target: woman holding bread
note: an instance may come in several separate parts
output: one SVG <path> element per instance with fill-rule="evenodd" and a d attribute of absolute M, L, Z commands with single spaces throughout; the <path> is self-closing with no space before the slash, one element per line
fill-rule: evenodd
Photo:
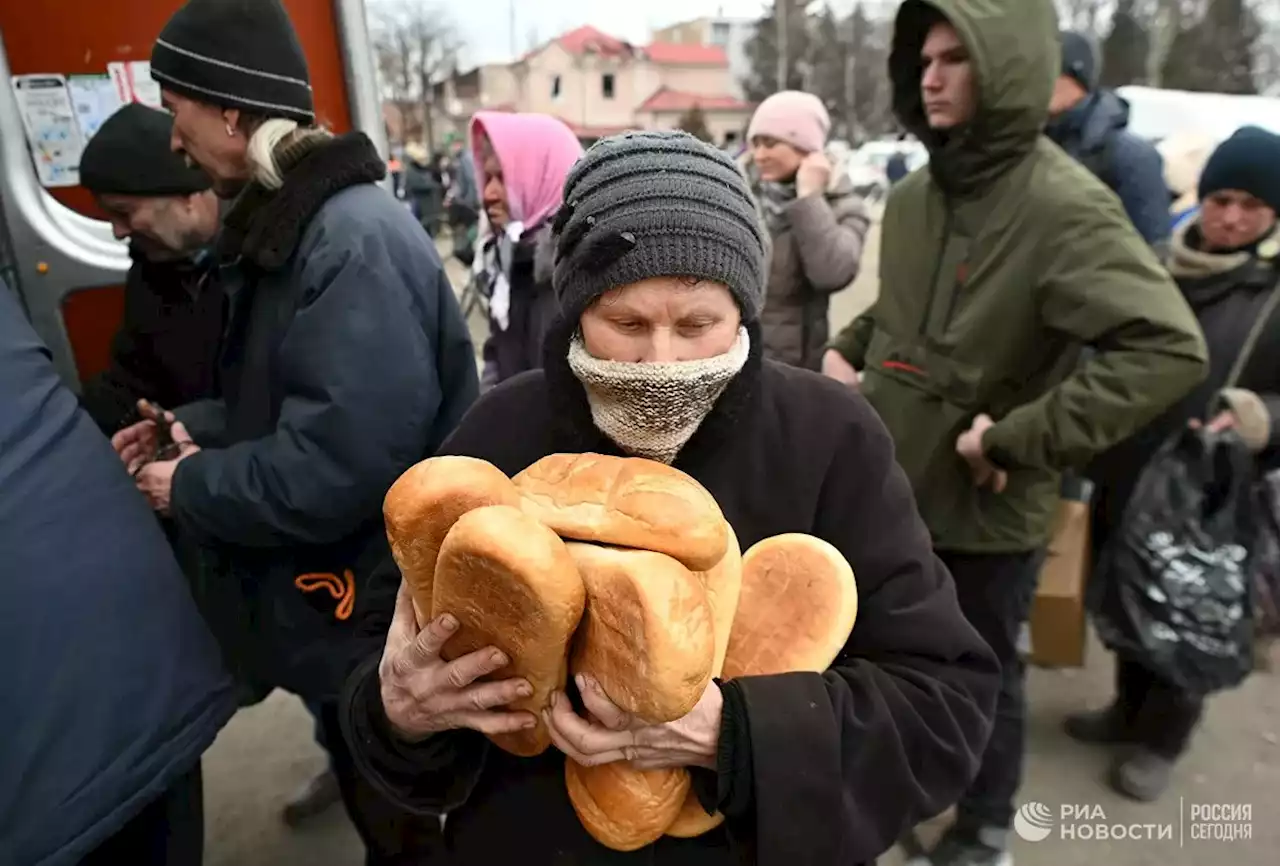
<path fill-rule="evenodd" d="M 598 142 L 570 173 L 554 230 L 554 287 L 562 310 L 546 341 L 544 368 L 510 380 L 482 397 L 435 458 L 405 473 L 386 498 L 387 529 L 405 582 L 385 652 L 352 675 L 345 698 L 343 722 L 361 770 L 382 792 L 415 811 L 447 814 L 446 832 L 456 866 L 584 864 L 865 864 L 890 847 L 904 827 L 945 810 L 967 786 L 985 743 L 997 685 L 996 662 L 957 608 L 951 578 L 935 557 L 886 431 L 861 396 L 817 374 L 762 360 L 759 321 L 765 277 L 764 239 L 746 183 L 727 156 L 684 133 L 630 133 Z"/>

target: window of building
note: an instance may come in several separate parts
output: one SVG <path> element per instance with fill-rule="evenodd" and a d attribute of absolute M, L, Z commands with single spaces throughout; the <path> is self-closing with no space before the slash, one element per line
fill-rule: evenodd
<path fill-rule="evenodd" d="M 561 93 L 562 80 L 560 75 L 555 75 L 552 77 L 551 92 L 552 99 L 556 99 L 560 97 Z"/>
<path fill-rule="evenodd" d="M 613 99 L 615 95 L 615 75 L 612 73 L 604 73 L 602 76 L 602 94 L 605 99 Z"/>
<path fill-rule="evenodd" d="M 727 47 L 730 37 L 730 25 L 726 22 L 714 22 L 711 28 L 711 44 L 721 47 Z"/>

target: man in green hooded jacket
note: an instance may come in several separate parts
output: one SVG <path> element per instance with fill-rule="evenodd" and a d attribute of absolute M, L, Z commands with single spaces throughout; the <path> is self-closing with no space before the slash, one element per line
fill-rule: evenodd
<path fill-rule="evenodd" d="M 1133 433 L 1194 387 L 1206 372 L 1206 347 L 1189 307 L 1108 188 L 1041 134 L 1061 58 L 1053 0 L 906 0 L 898 11 L 890 60 L 895 114 L 930 150 L 930 168 L 910 175 L 890 194 L 883 220 L 878 302 L 830 343 L 823 371 L 859 385 L 895 437 L 898 459 L 910 478 L 939 555 L 953 573 L 961 607 L 1006 667 L 992 735 L 980 772 L 959 805 L 957 823 L 923 863 L 973 866 L 1012 863 L 1006 844 L 1021 776 L 1025 711 L 1017 636 L 1030 611 L 1041 556 L 1055 511 L 1062 471 L 1078 467 Z"/>

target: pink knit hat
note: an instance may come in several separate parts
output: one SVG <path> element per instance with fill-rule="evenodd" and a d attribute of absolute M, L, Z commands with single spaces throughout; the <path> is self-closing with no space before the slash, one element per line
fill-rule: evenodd
<path fill-rule="evenodd" d="M 760 104 L 751 120 L 748 132 L 748 143 L 757 136 L 762 136 L 790 144 L 800 151 L 809 152 L 821 151 L 825 147 L 830 130 L 829 114 L 819 98 L 809 93 L 798 91 L 781 91 L 770 96 Z"/>

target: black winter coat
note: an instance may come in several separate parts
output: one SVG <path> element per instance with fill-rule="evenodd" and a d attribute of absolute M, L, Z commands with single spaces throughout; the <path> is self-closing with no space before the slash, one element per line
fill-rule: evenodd
<path fill-rule="evenodd" d="M 123 322 L 113 340 L 109 368 L 86 383 L 80 402 L 107 436 L 138 420 L 136 402 L 144 397 L 168 409 L 214 397 L 219 346 L 224 326 L 225 298 L 213 279 L 217 259 L 211 249 L 201 251 L 196 257 L 157 263 L 135 248 L 126 281 Z"/>
<path fill-rule="evenodd" d="M 1209 352 L 1209 375 L 1191 392 L 1139 432 L 1098 459 L 1088 473 L 1098 486 L 1092 537 L 1097 554 L 1120 523 L 1143 468 L 1164 442 L 1192 419 L 1199 419 L 1228 406 L 1248 421 L 1239 428 L 1259 456 L 1260 465 L 1268 469 L 1280 464 L 1280 309 L 1271 313 L 1233 391 L 1222 392 L 1237 358 L 1270 295 L 1280 281 L 1280 233 L 1248 250 L 1217 255 L 1197 251 L 1198 220 L 1180 227 L 1172 239 L 1169 267 L 1203 332 Z"/>
<path fill-rule="evenodd" d="M 551 283 L 554 253 L 551 242 L 550 221 L 529 233 L 513 246 L 510 272 L 510 304 L 507 329 L 503 329 L 491 315 L 489 323 L 490 335 L 483 347 L 484 366 L 482 384 L 486 389 L 526 371 L 539 368 L 542 363 L 543 344 L 547 332 L 557 315 L 559 308 Z"/>
<path fill-rule="evenodd" d="M 729 816 L 727 826 L 693 840 L 664 839 L 635 853 L 615 853 L 597 844 L 581 827 L 565 794 L 563 755 L 553 749 L 534 759 L 515 759 L 470 730 L 450 731 L 409 747 L 390 735 L 381 707 L 374 656 L 351 680 L 343 709 L 344 727 L 362 772 L 390 797 L 417 812 L 447 812 L 446 833 L 455 866 L 621 866 L 631 864 L 718 866 L 744 862 L 772 866 L 851 866 L 869 861 L 891 846 L 904 828 L 942 811 L 959 797 L 975 772 L 986 741 L 997 685 L 997 663 L 958 609 L 951 577 L 935 556 L 886 430 L 860 395 L 816 374 L 761 360 L 760 328 L 753 326 L 751 359 L 674 462 L 713 493 L 745 549 L 763 538 L 786 532 L 812 533 L 833 543 L 849 560 L 859 581 L 859 619 L 841 656 L 825 674 L 804 673 L 742 678 L 726 684 L 719 774 L 694 769 L 703 798 Z M 559 323 L 549 336 L 545 370 L 522 375 L 482 397 L 441 451 L 485 458 L 512 476 L 545 455 L 560 452 L 620 453 L 592 424 L 585 395 L 562 356 L 576 322 Z"/>
<path fill-rule="evenodd" d="M 111 446 L 60 380 L 49 356 L 8 287 L 0 280 L 0 630 L 5 676 L 0 718 L 0 863 L 27 866 L 74 866 L 190 771 L 236 709 L 234 684 L 221 665 L 218 648 L 195 607 L 186 582 L 157 523 Z"/>
<path fill-rule="evenodd" d="M 177 413 L 204 450 L 180 461 L 173 482 L 171 511 L 178 525 L 207 547 L 202 604 L 241 679 L 264 686 L 280 686 L 309 699 L 336 700 L 346 674 L 369 650 L 355 626 L 369 612 L 393 608 L 397 583 L 374 580 L 373 567 L 389 553 L 380 508 L 387 489 L 405 469 L 434 452 L 478 395 L 474 352 L 462 314 L 431 241 L 388 193 L 374 185 L 386 168 L 366 136 L 357 134 L 328 141 L 287 172 L 284 188 L 270 196 L 251 186 L 228 215 L 220 245 L 228 261 L 218 276 L 230 299 L 228 331 L 221 362 L 222 404 L 197 404 Z"/>

